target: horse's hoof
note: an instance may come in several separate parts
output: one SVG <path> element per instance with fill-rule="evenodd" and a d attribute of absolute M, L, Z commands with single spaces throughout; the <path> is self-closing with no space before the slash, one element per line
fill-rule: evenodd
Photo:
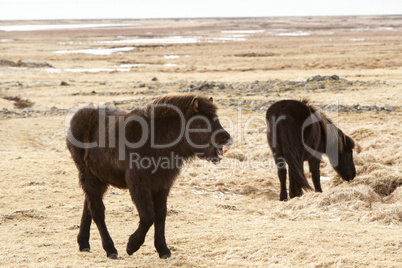
<path fill-rule="evenodd" d="M 113 259 L 118 259 L 118 254 L 116 253 L 112 254 L 111 253 L 108 257 L 108 258 Z"/>
<path fill-rule="evenodd" d="M 287 201 L 288 200 L 288 196 L 287 193 L 283 194 L 281 192 L 279 200 L 282 201 Z"/>
<path fill-rule="evenodd" d="M 129 248 L 128 246 L 126 249 L 126 251 L 128 255 L 132 255 L 135 251 L 134 251 L 130 249 Z"/>
<path fill-rule="evenodd" d="M 166 250 L 164 250 L 161 252 L 159 252 L 159 257 L 162 259 L 166 259 L 170 257 L 171 257 L 171 252 L 170 250 L 166 248 Z"/>
<path fill-rule="evenodd" d="M 163 259 L 169 259 L 167 258 L 171 257 L 171 253 L 169 253 L 171 252 L 160 255 L 160 258 Z"/>
<path fill-rule="evenodd" d="M 90 248 L 84 248 L 79 250 L 82 252 L 90 252 Z"/>

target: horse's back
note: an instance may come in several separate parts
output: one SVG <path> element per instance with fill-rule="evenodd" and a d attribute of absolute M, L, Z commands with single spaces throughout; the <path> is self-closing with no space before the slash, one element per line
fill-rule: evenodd
<path fill-rule="evenodd" d="M 266 116 L 267 121 L 278 120 L 280 116 L 291 117 L 297 122 L 303 122 L 310 114 L 310 110 L 306 103 L 304 102 L 293 100 L 281 100 L 271 105 L 267 111 Z"/>

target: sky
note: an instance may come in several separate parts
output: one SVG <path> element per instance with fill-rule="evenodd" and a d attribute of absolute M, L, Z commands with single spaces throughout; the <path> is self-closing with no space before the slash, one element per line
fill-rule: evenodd
<path fill-rule="evenodd" d="M 330 1 L 324 0 L 208 0 L 144 0 L 140 1 L 134 0 L 115 0 L 111 1 L 101 0 L 0 0 L 0 20 L 24 20 L 57 19 L 74 19 L 127 18 L 131 19 L 152 18 L 181 18 L 204 17 L 241 17 L 298 16 L 320 16 L 343 15 L 371 15 L 402 14 L 402 0 L 334 0 Z"/>

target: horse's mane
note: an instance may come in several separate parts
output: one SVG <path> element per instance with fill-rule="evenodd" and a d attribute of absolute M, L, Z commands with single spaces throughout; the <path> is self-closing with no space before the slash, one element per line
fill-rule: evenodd
<path fill-rule="evenodd" d="M 325 134 L 327 140 L 327 144 L 330 146 L 338 146 L 338 150 L 342 153 L 345 149 L 345 146 L 349 146 L 353 149 L 354 145 L 354 141 L 349 137 L 342 132 L 323 112 L 317 110 L 314 106 L 310 104 L 308 99 L 303 99 L 302 101 L 310 110 L 311 114 L 316 114 L 320 116 L 320 120 L 319 122 Z"/>
<path fill-rule="evenodd" d="M 185 117 L 189 117 L 196 114 L 211 115 L 216 114 L 217 108 L 213 102 L 212 98 L 209 98 L 192 94 L 172 94 L 159 97 L 150 102 L 145 108 L 145 117 L 153 116 L 158 119 L 161 119 L 171 117 L 178 117 L 180 111 Z"/>

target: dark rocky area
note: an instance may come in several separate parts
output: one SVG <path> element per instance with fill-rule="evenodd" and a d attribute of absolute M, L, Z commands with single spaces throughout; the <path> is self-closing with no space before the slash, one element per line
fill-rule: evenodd
<path fill-rule="evenodd" d="M 19 60 L 18 62 L 9 61 L 11 60 L 0 59 L 0 66 L 17 67 L 36 68 L 53 68 L 53 66 L 48 63 L 44 62 L 36 62 L 28 60 L 22 61 L 23 60 Z"/>
<path fill-rule="evenodd" d="M 224 108 L 254 112 L 265 112 L 267 108 L 281 97 L 288 98 L 288 94 L 299 91 L 306 91 L 312 94 L 317 92 L 330 91 L 358 90 L 363 87 L 380 87 L 387 83 L 379 81 L 370 82 L 366 81 L 350 81 L 343 79 L 336 75 L 328 76 L 323 76 L 317 75 L 307 79 L 306 81 L 284 81 L 278 80 L 256 81 L 249 83 L 229 83 L 210 81 L 191 81 L 183 80 L 163 83 L 155 79 L 148 83 L 140 81 L 133 82 L 129 85 L 117 81 L 113 82 L 99 82 L 100 89 L 83 92 L 78 92 L 67 94 L 71 96 L 104 96 L 133 95 L 133 97 L 122 101 L 112 101 L 105 104 L 108 105 L 114 105 L 121 109 L 130 109 L 143 106 L 153 98 L 165 94 L 177 92 L 180 93 L 192 93 L 204 95 L 221 96 L 225 96 L 225 98 L 219 98 L 215 97 L 214 101 Z M 64 115 L 68 113 L 69 109 L 61 109 L 54 107 L 48 110 L 37 110 L 32 108 L 33 102 L 16 97 L 3 96 L 3 98 L 13 102 L 16 109 L 10 110 L 0 107 L 0 118 L 25 117 L 54 116 Z M 349 105 L 343 104 L 338 105 L 332 104 L 315 106 L 325 111 L 356 112 L 383 112 L 387 113 L 400 110 L 402 106 L 386 106 L 353 104 Z M 73 86 L 75 81 L 57 83 L 53 82 L 48 84 L 32 85 L 28 83 L 23 84 L 17 81 L 6 84 L 0 85 L 0 90 L 14 88 L 25 88 L 43 86 L 58 87 Z M 274 95 L 275 100 L 268 100 Z M 17 103 L 28 104 L 18 106 Z"/>

